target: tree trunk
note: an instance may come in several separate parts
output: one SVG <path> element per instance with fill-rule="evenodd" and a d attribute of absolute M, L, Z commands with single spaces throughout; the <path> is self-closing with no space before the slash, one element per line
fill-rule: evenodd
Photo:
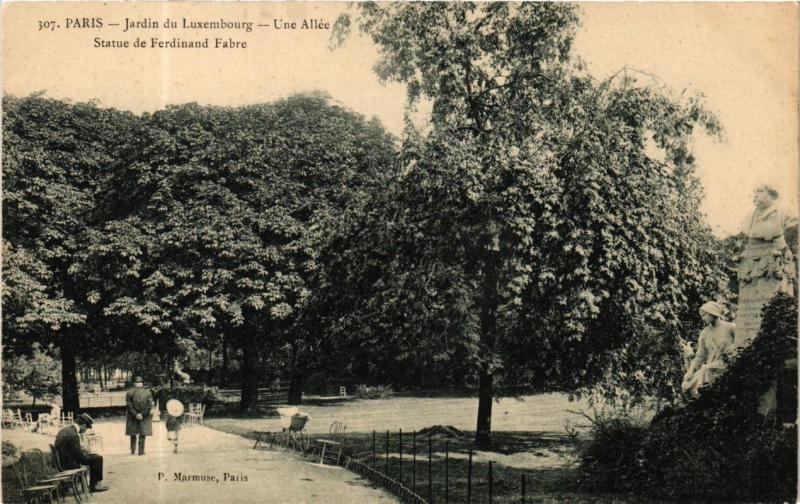
<path fill-rule="evenodd" d="M 491 447 L 491 423 L 493 392 L 493 378 L 489 362 L 494 351 L 497 327 L 498 281 L 499 257 L 491 251 L 484 257 L 482 276 L 482 288 L 480 320 L 481 341 L 485 346 L 488 355 L 484 356 L 485 362 L 480 364 L 479 385 L 479 404 L 475 442 L 476 448 L 487 449 Z M 497 230 L 494 222 L 490 220 L 487 224 L 487 235 L 490 240 Z"/>
<path fill-rule="evenodd" d="M 222 364 L 220 380 L 222 386 L 228 384 L 228 369 L 229 365 L 228 354 L 228 340 L 227 336 L 223 333 L 222 344 Z"/>
<path fill-rule="evenodd" d="M 70 345 L 70 341 L 66 341 L 60 348 L 62 368 L 62 394 L 63 410 L 67 412 L 72 412 L 77 415 L 80 408 L 79 390 L 76 372 L 76 354 L 74 346 Z"/>
<path fill-rule="evenodd" d="M 207 371 L 208 371 L 207 375 L 206 382 L 209 386 L 213 386 L 212 373 L 212 367 L 213 349 L 209 347 L 208 354 L 208 362 Z"/>
<path fill-rule="evenodd" d="M 303 377 L 303 373 L 295 366 L 292 371 L 288 397 L 288 401 L 290 405 L 300 405 L 302 401 L 302 395 L 304 382 Z"/>
<path fill-rule="evenodd" d="M 477 448 L 483 449 L 487 449 L 491 447 L 491 422 L 493 394 L 493 378 L 490 372 L 482 369 L 479 379 L 479 403 L 475 444 Z"/>
<path fill-rule="evenodd" d="M 241 367 L 241 396 L 240 411 L 245 412 L 255 408 L 257 400 L 257 385 L 258 381 L 255 375 L 255 346 L 252 335 L 248 331 L 243 338 L 243 353 Z"/>
<path fill-rule="evenodd" d="M 107 384 L 105 378 L 103 367 L 101 364 L 98 370 L 98 374 L 100 385 L 101 392 L 102 391 L 107 391 Z"/>
<path fill-rule="evenodd" d="M 291 360 L 292 368 L 290 378 L 290 383 L 288 397 L 288 401 L 290 405 L 300 405 L 302 401 L 302 395 L 304 382 L 303 378 L 304 376 L 303 371 L 300 367 L 297 354 L 297 345 L 293 343 L 291 347 Z"/>

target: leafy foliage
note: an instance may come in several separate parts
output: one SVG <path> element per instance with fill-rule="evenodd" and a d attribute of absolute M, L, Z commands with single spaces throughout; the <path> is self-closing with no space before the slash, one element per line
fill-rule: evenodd
<path fill-rule="evenodd" d="M 581 482 L 586 489 L 608 491 L 638 489 L 639 471 L 637 453 L 641 446 L 646 430 L 646 423 L 643 418 L 626 409 L 618 412 L 606 411 L 595 412 L 595 416 L 583 415 L 591 421 L 591 427 L 588 439 L 576 438 L 582 475 Z"/>
<path fill-rule="evenodd" d="M 4 187 L 3 210 L 4 285 L 3 292 L 3 329 L 5 342 L 30 347 L 32 335 L 51 335 L 48 341 L 60 344 L 67 328 L 84 326 L 87 315 L 83 296 L 67 278 L 72 259 L 83 244 L 79 237 L 95 221 L 96 193 L 104 177 L 119 163 L 134 118 L 129 114 L 97 108 L 91 103 L 69 104 L 36 96 L 22 99 L 5 96 L 3 103 L 3 171 Z"/>
<path fill-rule="evenodd" d="M 98 321 L 87 300 L 87 294 L 70 273 L 76 254 L 85 247 L 84 233 L 98 222 L 97 202 L 99 189 L 108 175 L 126 160 L 126 150 L 137 120 L 132 114 L 99 108 L 91 103 L 70 104 L 37 96 L 18 98 L 6 96 L 3 101 L 3 248 L 4 257 L 3 318 L 4 352 L 28 353 L 35 341 L 60 347 L 64 380 L 64 406 L 70 411 L 78 408 L 77 383 L 74 376 L 76 354 L 92 351 L 109 342 L 107 327 Z"/>
<path fill-rule="evenodd" d="M 33 398 L 35 404 L 37 399 L 49 399 L 60 393 L 61 385 L 61 369 L 59 361 L 53 355 L 52 348 L 43 348 L 38 344 L 33 344 L 31 356 L 21 355 L 3 359 L 3 395 L 5 399 L 18 392 L 25 392 Z"/>
<path fill-rule="evenodd" d="M 168 400 L 172 399 L 176 399 L 182 402 L 186 409 L 190 403 L 197 404 L 208 404 L 214 401 L 216 394 L 215 389 L 197 385 L 177 385 L 172 387 L 166 386 L 160 386 L 152 389 L 153 394 L 158 403 L 160 408 L 164 409 Z"/>
<path fill-rule="evenodd" d="M 619 456 L 593 460 L 583 466 L 590 480 L 602 482 L 605 488 L 637 490 L 674 498 L 696 498 L 766 501 L 793 501 L 796 496 L 796 452 L 797 434 L 796 425 L 786 429 L 771 418 L 764 418 L 756 410 L 762 396 L 773 384 L 787 359 L 796 355 L 797 310 L 795 300 L 782 295 L 776 297 L 765 309 L 761 332 L 753 344 L 741 352 L 723 375 L 696 400 L 681 408 L 667 409 L 658 414 L 643 432 L 640 427 L 620 425 L 618 443 L 602 447 L 606 453 L 615 453 Z M 597 438 L 594 443 L 611 443 Z"/>
<path fill-rule="evenodd" d="M 317 271 L 316 255 L 331 225 L 344 210 L 366 198 L 393 163 L 393 141 L 376 121 L 368 122 L 319 95 L 300 95 L 272 104 L 236 108 L 175 106 L 147 117 L 132 159 L 109 180 L 103 205 L 111 218 L 89 236 L 90 246 L 83 250 L 73 271 L 86 278 L 91 300 L 108 317 L 125 321 L 127 345 L 169 355 L 179 354 L 178 341 L 191 340 L 201 348 L 215 348 L 223 337 L 243 351 L 242 382 L 254 385 L 255 365 L 262 350 L 305 345 L 303 335 L 290 329 L 312 291 L 307 279 Z"/>
<path fill-rule="evenodd" d="M 410 109 L 422 97 L 432 101 L 432 115 L 427 133 L 407 128 L 402 151 L 402 169 L 387 196 L 376 199 L 375 210 L 358 221 L 328 251 L 331 291 L 322 303 L 333 308 L 325 325 L 332 340 L 349 340 L 352 346 L 379 345 L 380 354 L 393 356 L 398 365 L 426 371 L 444 363 L 462 365 L 479 387 L 478 444 L 486 444 L 494 385 L 531 385 L 554 390 L 577 390 L 608 381 L 607 394 L 627 385 L 626 375 L 673 374 L 673 369 L 662 370 L 657 360 L 633 360 L 655 333 L 670 334 L 675 349 L 681 319 L 717 289 L 721 278 L 715 270 L 716 244 L 699 211 L 701 192 L 688 142 L 697 127 L 716 134 L 720 127 L 698 97 L 682 99 L 638 83 L 627 70 L 599 83 L 569 58 L 577 18 L 574 6 L 566 4 L 530 3 L 465 3 L 360 4 L 360 26 L 382 49 L 376 71 L 381 78 L 407 83 Z M 654 385 L 636 394 L 659 392 Z"/>

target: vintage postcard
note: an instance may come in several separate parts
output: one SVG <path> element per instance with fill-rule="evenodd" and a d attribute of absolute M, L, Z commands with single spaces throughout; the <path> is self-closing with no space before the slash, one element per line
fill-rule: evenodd
<path fill-rule="evenodd" d="M 797 3 L 327 2 L 11 2 L 3 4 L 2 209 L 2 502 L 132 503 L 488 503 L 793 502 L 797 497 L 797 285 L 799 13 Z"/>

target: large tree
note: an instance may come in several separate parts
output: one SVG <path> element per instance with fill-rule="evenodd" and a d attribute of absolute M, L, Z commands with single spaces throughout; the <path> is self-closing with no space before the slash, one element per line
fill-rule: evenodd
<path fill-rule="evenodd" d="M 170 107 L 145 118 L 146 127 L 135 155 L 110 183 L 104 204 L 110 217 L 102 229 L 95 230 L 80 264 L 86 276 L 95 271 L 93 299 L 106 315 L 122 322 L 131 335 L 162 342 L 165 355 L 174 355 L 176 338 L 188 338 L 211 350 L 220 343 L 242 349 L 241 376 L 243 410 L 254 406 L 259 378 L 256 369 L 259 357 L 266 349 L 273 353 L 302 345 L 302 335 L 291 331 L 293 321 L 311 292 L 306 280 L 316 269 L 315 256 L 333 220 L 346 208 L 366 198 L 361 194 L 374 189 L 393 163 L 394 145 L 381 126 L 330 103 L 323 95 L 301 95 L 272 104 L 230 108 L 190 105 Z"/>
<path fill-rule="evenodd" d="M 3 101 L 3 322 L 4 352 L 28 353 L 35 343 L 54 344 L 60 349 L 64 409 L 77 412 L 79 405 L 76 371 L 76 357 L 104 341 L 102 328 L 89 322 L 93 315 L 84 290 L 74 282 L 69 272 L 77 252 L 83 248 L 82 233 L 98 223 L 97 206 L 98 190 L 124 159 L 136 120 L 131 114 L 100 108 L 90 103 L 70 104 L 37 96 L 18 98 L 6 96 Z"/>
<path fill-rule="evenodd" d="M 477 446 L 490 445 L 492 401 L 499 385 L 522 385 L 573 391 L 600 381 L 619 356 L 614 353 L 642 335 L 639 327 L 675 329 L 685 309 L 719 284 L 710 263 L 714 256 L 713 241 L 698 209 L 701 195 L 688 142 L 697 124 L 717 132 L 716 120 L 704 111 L 699 99 L 677 100 L 664 91 L 638 85 L 633 74 L 624 71 L 603 82 L 596 81 L 571 59 L 570 49 L 578 18 L 575 6 L 557 3 L 359 3 L 358 26 L 378 44 L 381 58 L 375 68 L 382 79 L 407 83 L 410 109 L 423 97 L 433 106 L 426 131 L 407 130 L 402 153 L 403 168 L 384 203 L 347 228 L 326 252 L 329 283 L 318 304 L 329 308 L 325 325 L 330 339 L 392 352 L 399 364 L 466 362 L 478 384 Z M 346 32 L 352 20 L 344 15 L 337 24 L 339 36 Z"/>

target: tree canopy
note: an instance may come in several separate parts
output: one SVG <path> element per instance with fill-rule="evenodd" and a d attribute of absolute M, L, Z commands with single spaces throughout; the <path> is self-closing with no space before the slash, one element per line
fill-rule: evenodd
<path fill-rule="evenodd" d="M 701 195 L 688 142 L 697 125 L 714 134 L 720 127 L 697 98 L 677 99 L 669 93 L 638 84 L 633 73 L 625 72 L 598 82 L 570 57 L 570 46 L 577 22 L 575 7 L 567 4 L 526 3 L 388 4 L 365 3 L 358 6 L 358 26 L 380 46 L 379 77 L 407 84 L 410 108 L 422 97 L 431 101 L 433 111 L 427 131 L 407 131 L 401 153 L 403 169 L 395 181 L 385 211 L 356 225 L 331 253 L 334 298 L 324 302 L 340 306 L 331 316 L 331 338 L 358 333 L 358 339 L 394 351 L 399 358 L 468 363 L 479 384 L 479 407 L 476 442 L 481 447 L 490 443 L 491 402 L 498 384 L 525 384 L 571 391 L 600 382 L 612 365 L 624 359 L 618 352 L 635 342 L 643 326 L 675 330 L 684 311 L 717 288 L 719 281 L 709 260 L 714 256 L 713 239 L 698 210 Z M 344 30 L 352 21 L 343 17 L 336 26 Z"/>
<path fill-rule="evenodd" d="M 95 272 L 91 297 L 108 316 L 127 321 L 127 330 L 145 340 L 165 340 L 167 353 L 178 337 L 189 338 L 212 348 L 224 337 L 243 350 L 243 388 L 254 394 L 253 363 L 260 350 L 298 343 L 288 329 L 310 294 L 307 278 L 317 269 L 315 257 L 330 225 L 347 208 L 358 203 L 379 184 L 386 169 L 392 168 L 393 142 L 378 123 L 366 121 L 316 95 L 298 96 L 272 104 L 233 109 L 192 105 L 171 107 L 148 118 L 135 159 L 110 178 L 105 205 L 113 217 L 94 233 L 76 268 L 86 273 Z M 249 407 L 255 398 L 244 393 L 243 407 Z M 107 283 L 109 277 L 125 281 Z"/>
<path fill-rule="evenodd" d="M 76 255 L 85 245 L 80 236 L 98 223 L 97 204 L 98 192 L 103 182 L 126 158 L 127 141 L 136 122 L 134 115 L 100 108 L 91 103 L 71 104 L 35 96 L 22 99 L 6 96 L 3 101 L 3 318 L 4 352 L 30 351 L 32 342 L 57 345 L 61 350 L 63 382 L 69 384 L 64 395 L 65 405 L 77 409 L 77 384 L 74 371 L 76 353 L 103 342 L 102 327 L 88 323 L 93 315 L 84 293 L 75 284 L 69 270 Z"/>

